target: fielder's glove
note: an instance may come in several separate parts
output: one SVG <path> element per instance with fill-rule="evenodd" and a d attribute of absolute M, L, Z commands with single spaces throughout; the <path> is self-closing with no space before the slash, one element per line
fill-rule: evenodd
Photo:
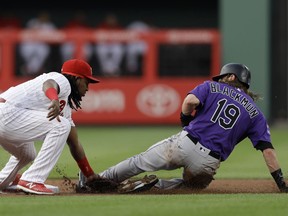
<path fill-rule="evenodd" d="M 99 175 L 97 178 L 93 177 L 95 176 L 86 178 L 80 170 L 79 175 L 79 181 L 77 186 L 76 187 L 76 192 L 79 193 L 100 193 L 117 192 L 117 187 L 118 189 L 119 184 L 113 181 L 106 178 L 99 177 Z"/>
<path fill-rule="evenodd" d="M 100 178 L 96 179 L 93 179 L 89 181 L 86 182 L 86 186 L 93 192 L 105 193 L 108 192 L 113 192 L 117 191 L 118 183 L 115 182 L 111 180 L 104 178 Z"/>

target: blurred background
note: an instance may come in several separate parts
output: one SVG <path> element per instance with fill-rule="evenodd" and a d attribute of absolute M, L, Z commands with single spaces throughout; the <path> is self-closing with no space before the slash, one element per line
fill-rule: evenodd
<path fill-rule="evenodd" d="M 138 124 L 143 125 L 160 124 L 179 125 L 179 114 L 182 101 L 188 91 L 204 81 L 219 73 L 222 65 L 231 62 L 243 63 L 251 70 L 252 76 L 251 90 L 261 94 L 264 98 L 257 103 L 272 125 L 286 124 L 288 115 L 287 78 L 287 46 L 287 0 L 210 0 L 158 3 L 151 1 L 84 1 L 27 1 L 23 2 L 1 1 L 0 14 L 0 92 L 8 88 L 44 72 L 60 71 L 62 62 L 70 58 L 82 58 L 88 61 L 101 82 L 91 87 L 82 104 L 83 109 L 73 115 L 75 122 L 82 125 Z"/>

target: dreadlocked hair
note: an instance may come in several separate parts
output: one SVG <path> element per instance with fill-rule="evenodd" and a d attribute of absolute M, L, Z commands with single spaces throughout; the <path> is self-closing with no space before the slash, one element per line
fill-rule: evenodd
<path fill-rule="evenodd" d="M 68 80 L 70 84 L 71 88 L 71 92 L 69 96 L 68 97 L 68 103 L 71 108 L 77 111 L 79 109 L 81 109 L 81 103 L 82 99 L 79 93 L 76 83 L 77 77 L 71 75 L 65 74 L 63 74 Z"/>
<path fill-rule="evenodd" d="M 247 89 L 247 87 L 241 82 L 237 79 L 233 80 L 234 81 L 229 81 L 226 79 L 221 78 L 221 79 L 218 80 L 218 82 L 225 83 L 236 88 L 242 89 L 243 91 L 253 99 L 253 101 L 257 101 L 258 100 L 263 99 L 260 94 L 255 93 Z"/>

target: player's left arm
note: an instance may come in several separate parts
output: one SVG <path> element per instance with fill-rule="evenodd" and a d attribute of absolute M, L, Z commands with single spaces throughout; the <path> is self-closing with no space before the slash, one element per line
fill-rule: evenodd
<path fill-rule="evenodd" d="M 78 138 L 78 135 L 77 130 L 75 126 L 72 126 L 71 129 L 70 133 L 68 137 L 67 142 L 68 145 L 72 156 L 77 163 L 80 169 L 85 176 L 86 177 L 90 179 L 97 178 L 99 178 L 99 175 L 95 174 L 92 168 L 89 163 L 87 158 L 83 147 Z"/>
<path fill-rule="evenodd" d="M 257 151 L 258 150 L 261 150 L 265 161 L 268 168 L 280 191 L 283 192 L 288 192 L 288 188 L 286 185 L 280 165 L 278 161 L 276 152 L 271 143 L 269 142 L 260 141 L 256 146 Z"/>

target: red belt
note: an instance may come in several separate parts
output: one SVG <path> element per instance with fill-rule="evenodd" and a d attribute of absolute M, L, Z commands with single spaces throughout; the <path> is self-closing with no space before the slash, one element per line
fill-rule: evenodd
<path fill-rule="evenodd" d="M 1 98 L 0 99 L 0 103 L 5 103 L 7 101 L 5 99 Z"/>

